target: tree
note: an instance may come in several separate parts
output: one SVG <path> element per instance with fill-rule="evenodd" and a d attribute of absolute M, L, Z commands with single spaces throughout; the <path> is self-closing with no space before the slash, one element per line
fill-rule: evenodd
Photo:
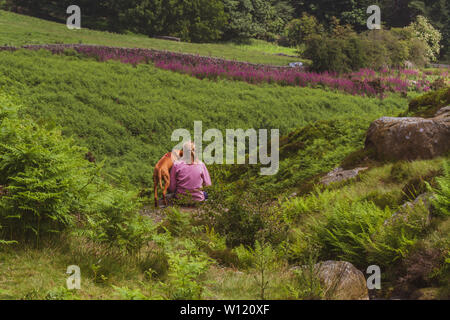
<path fill-rule="evenodd" d="M 286 27 L 286 31 L 285 32 L 288 39 L 290 45 L 295 46 L 305 43 L 305 41 L 313 35 L 321 34 L 325 31 L 323 27 L 314 16 L 312 16 L 306 13 L 303 13 L 301 18 L 297 19 L 293 19 Z"/>
<path fill-rule="evenodd" d="M 432 61 L 436 61 L 439 56 L 441 47 L 440 46 L 440 41 L 442 40 L 442 36 L 440 32 L 436 29 L 429 23 L 428 19 L 422 16 L 417 16 L 416 20 L 409 26 L 413 31 L 416 37 L 424 42 L 427 46 L 426 50 L 426 54 L 428 58 Z"/>
<path fill-rule="evenodd" d="M 225 32 L 224 37 L 227 41 L 231 39 L 238 40 L 246 40 L 252 38 L 256 38 L 272 40 L 282 33 L 286 25 L 292 18 L 293 9 L 287 1 L 281 0 L 222 0 L 224 4 L 225 10 L 228 16 L 228 23 Z"/>

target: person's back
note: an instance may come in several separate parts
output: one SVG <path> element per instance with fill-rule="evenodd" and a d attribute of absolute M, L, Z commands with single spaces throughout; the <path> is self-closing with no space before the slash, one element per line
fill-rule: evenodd
<path fill-rule="evenodd" d="M 190 194 L 193 200 L 200 201 L 204 201 L 205 199 L 202 187 L 211 185 L 211 181 L 209 173 L 204 163 L 202 162 L 195 163 L 189 164 L 182 160 L 175 162 L 171 170 L 171 175 L 169 191 L 174 192 L 178 195 L 181 194 L 185 195 Z"/>
<path fill-rule="evenodd" d="M 176 193 L 176 196 L 181 195 L 190 195 L 192 200 L 199 201 L 204 201 L 205 197 L 204 193 L 201 189 L 205 186 L 211 186 L 211 181 L 209 173 L 204 163 L 200 161 L 195 161 L 195 146 L 191 143 L 184 145 L 184 150 L 186 155 L 191 155 L 191 162 L 187 163 L 185 158 L 182 159 L 175 162 L 170 173 L 170 183 L 169 192 Z"/>

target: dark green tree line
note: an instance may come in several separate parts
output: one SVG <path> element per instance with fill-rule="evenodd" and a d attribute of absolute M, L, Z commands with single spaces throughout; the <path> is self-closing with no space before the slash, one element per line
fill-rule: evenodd
<path fill-rule="evenodd" d="M 271 40 L 279 39 L 284 33 L 286 26 L 294 19 L 299 19 L 306 13 L 315 17 L 329 32 L 333 27 L 333 22 L 336 17 L 342 25 L 349 24 L 358 32 L 366 31 L 367 11 L 369 5 L 376 4 L 381 8 L 382 22 L 385 28 L 408 26 L 419 15 L 425 16 L 443 35 L 441 58 L 450 55 L 448 48 L 450 43 L 450 3 L 446 0 L 132 0 L 128 1 L 114 0 L 100 0 L 96 1 L 86 0 L 4 0 L 0 2 L 6 9 L 42 18 L 63 22 L 67 18 L 66 9 L 71 4 L 79 5 L 82 9 L 82 25 L 89 28 L 119 32 L 133 32 L 153 36 L 164 35 L 177 36 L 186 41 L 207 42 L 222 40 L 246 40 L 252 38 Z"/>

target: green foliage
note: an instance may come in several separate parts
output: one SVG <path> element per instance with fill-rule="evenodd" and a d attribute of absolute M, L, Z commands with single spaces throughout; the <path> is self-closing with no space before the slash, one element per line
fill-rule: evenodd
<path fill-rule="evenodd" d="M 407 161 L 397 161 L 391 168 L 391 170 L 389 178 L 391 181 L 398 183 L 404 183 L 409 180 L 409 179 L 412 175 L 412 171 L 410 163 Z"/>
<path fill-rule="evenodd" d="M 139 205 L 136 199 L 136 192 L 113 187 L 105 182 L 100 175 L 100 168 L 84 159 L 85 149 L 75 146 L 73 140 L 64 138 L 59 130 L 46 128 L 38 125 L 31 120 L 17 117 L 17 111 L 10 107 L 1 108 L 0 127 L 1 152 L 0 161 L 0 184 L 5 186 L 6 193 L 0 197 L 0 221 L 2 238 L 9 237 L 9 241 L 35 239 L 38 245 L 40 237 L 78 226 L 76 232 L 86 234 L 95 241 L 104 242 L 133 254 L 138 252 L 151 238 L 154 228 L 150 220 L 136 213 Z M 2 102 L 7 101 L 5 97 L 1 96 Z"/>
<path fill-rule="evenodd" d="M 321 279 L 319 279 L 318 273 L 321 269 L 316 267 L 316 257 L 310 255 L 307 260 L 305 265 L 298 267 L 294 270 L 295 279 L 293 284 L 287 285 L 286 288 L 291 296 L 295 299 L 306 300 L 323 300 L 326 296 Z"/>
<path fill-rule="evenodd" d="M 196 218 L 201 223 L 205 223 L 213 227 L 221 235 L 225 237 L 227 245 L 234 247 L 243 244 L 248 246 L 252 245 L 256 240 L 269 242 L 273 244 L 277 244 L 284 240 L 287 229 L 287 225 L 283 221 L 279 211 L 264 199 L 260 199 L 261 195 L 250 191 L 242 194 L 229 195 L 231 198 L 212 201 L 208 201 L 201 210 L 202 211 Z"/>
<path fill-rule="evenodd" d="M 284 219 L 291 225 L 299 223 L 306 216 L 319 214 L 324 211 L 330 210 L 334 206 L 336 199 L 337 192 L 333 191 L 327 190 L 320 191 L 320 187 L 315 187 L 314 191 L 307 196 L 300 197 L 296 197 L 287 201 L 283 202 L 281 209 L 283 212 Z"/>
<path fill-rule="evenodd" d="M 186 234 L 189 230 L 190 223 L 189 218 L 189 214 L 181 211 L 176 208 L 169 208 L 166 219 L 163 225 L 173 236 L 181 236 Z"/>
<path fill-rule="evenodd" d="M 78 294 L 77 294 L 76 290 L 70 290 L 63 286 L 61 286 L 47 292 L 44 299 L 47 300 L 79 300 Z"/>
<path fill-rule="evenodd" d="M 317 19 L 313 16 L 303 13 L 302 18 L 294 19 L 288 23 L 285 29 L 285 34 L 287 38 L 288 42 L 291 46 L 297 46 L 303 44 L 311 37 L 315 35 L 319 35 L 323 33 L 324 29 L 322 25 L 318 23 Z"/>
<path fill-rule="evenodd" d="M 149 298 L 138 289 L 131 289 L 125 286 L 126 287 L 121 287 L 113 286 L 114 289 L 120 297 L 121 299 L 128 300 L 149 300 Z"/>
<path fill-rule="evenodd" d="M 383 224 L 383 228 L 380 228 L 376 235 L 373 235 L 370 241 L 367 241 L 367 254 L 369 262 L 377 262 L 381 266 L 391 267 L 407 256 L 410 251 L 421 237 L 425 235 L 427 231 L 426 223 L 429 213 L 427 208 L 421 203 L 412 208 L 404 208 Z"/>
<path fill-rule="evenodd" d="M 362 200 L 372 202 L 377 206 L 382 209 L 388 207 L 392 209 L 395 208 L 401 204 L 402 196 L 402 192 L 399 190 L 397 190 L 389 192 L 384 192 L 377 190 L 369 193 L 362 198 Z"/>
<path fill-rule="evenodd" d="M 200 80 L 171 72 L 157 69 L 149 65 L 139 65 L 135 68 L 118 62 L 97 63 L 91 60 L 82 60 L 68 56 L 53 56 L 43 52 L 22 51 L 14 53 L 0 52 L 3 63 L 0 67 L 0 84 L 8 91 L 21 90 L 21 103 L 25 106 L 23 112 L 41 120 L 63 126 L 64 135 L 74 136 L 78 143 L 88 148 L 98 161 L 106 160 L 105 169 L 110 172 L 119 167 L 124 168 L 132 183 L 152 185 L 152 165 L 175 144 L 169 140 L 175 124 L 177 128 L 192 128 L 194 120 L 201 120 L 204 128 L 217 128 L 221 130 L 228 128 L 279 128 L 281 135 L 315 120 L 352 118 L 358 115 L 369 120 L 382 115 L 392 115 L 404 108 L 404 100 L 399 98 L 372 99 L 305 88 L 292 88 L 269 85 L 258 86 L 237 82 Z M 211 95 L 218 98 L 210 100 Z M 314 152 L 316 158 L 319 152 Z"/>
<path fill-rule="evenodd" d="M 138 254 L 141 248 L 154 238 L 153 236 L 156 231 L 156 227 L 150 219 L 141 215 L 137 211 L 138 203 L 134 192 L 128 192 L 112 189 L 98 194 L 98 200 L 92 200 L 90 211 L 87 217 L 87 227 L 80 231 L 93 240 L 100 243 L 106 243 L 111 247 L 115 247 L 122 250 L 122 249 L 131 254 Z"/>
<path fill-rule="evenodd" d="M 251 251 L 249 248 L 241 244 L 241 245 L 234 248 L 233 247 L 233 252 L 235 252 L 238 257 L 239 263 L 239 267 L 242 269 L 247 269 L 252 268 L 250 267 L 254 265 L 254 260 L 255 258 Z"/>
<path fill-rule="evenodd" d="M 371 202 L 362 201 L 357 202 L 339 201 L 334 209 L 325 213 L 326 219 L 322 220 L 316 220 L 312 225 L 315 240 L 321 249 L 321 258 L 326 259 L 334 259 L 338 258 L 352 263 L 359 267 L 363 267 L 373 263 L 381 266 L 390 267 L 408 254 L 409 250 L 413 247 L 417 240 L 425 234 L 428 211 L 423 205 L 417 205 L 411 209 L 407 208 L 393 216 L 391 210 L 387 207 L 382 209 Z"/>
<path fill-rule="evenodd" d="M 176 251 L 168 253 L 169 261 L 169 272 L 167 282 L 160 284 L 166 294 L 166 298 L 172 300 L 196 300 L 201 299 L 205 291 L 205 289 L 202 277 L 208 269 L 211 262 L 209 258 L 204 253 L 198 252 L 190 252 L 186 250 L 176 250 Z"/>
<path fill-rule="evenodd" d="M 222 179 L 229 183 L 236 181 L 234 187 L 239 189 L 248 188 L 254 185 L 260 186 L 270 193 L 276 195 L 292 188 L 296 189 L 297 193 L 303 194 L 313 191 L 313 184 L 317 182 L 320 175 L 330 171 L 342 162 L 347 155 L 363 147 L 363 141 L 369 122 L 365 119 L 356 121 L 352 120 L 330 120 L 318 121 L 294 131 L 280 138 L 280 161 L 278 174 L 271 176 L 258 176 L 259 165 L 253 166 L 248 165 L 232 166 L 226 169 L 230 173 Z M 328 108 L 334 108 L 331 104 Z"/>
<path fill-rule="evenodd" d="M 316 240 L 320 245 L 323 250 L 321 254 L 323 258 L 338 258 L 362 267 L 367 265 L 366 245 L 371 242 L 371 236 L 376 233 L 381 225 L 391 214 L 389 209 L 381 209 L 369 202 L 357 202 L 353 203 L 345 202 L 340 202 L 335 205 L 334 209 L 326 213 L 326 219 L 323 221 L 316 221 L 315 230 L 315 234 Z"/>
<path fill-rule="evenodd" d="M 332 71 L 340 73 L 346 73 L 352 71 L 358 70 L 364 67 L 368 67 L 367 58 L 367 51 L 364 46 L 363 40 L 356 36 L 352 36 L 347 38 L 333 38 L 326 35 L 316 35 L 308 39 L 306 49 L 304 53 L 305 57 L 313 61 L 312 67 L 314 71 L 320 72 L 327 71 Z"/>
<path fill-rule="evenodd" d="M 419 15 L 416 19 L 410 26 L 416 36 L 426 44 L 426 54 L 430 61 L 436 61 L 440 53 L 441 46 L 440 43 L 442 39 L 441 33 L 433 27 L 430 23 L 427 18 Z"/>
<path fill-rule="evenodd" d="M 147 251 L 145 256 L 141 257 L 141 260 L 139 264 L 141 271 L 146 272 L 149 278 L 162 278 L 166 276 L 168 272 L 169 266 L 167 252 L 163 249 L 158 247 L 154 248 L 152 246 L 151 250 Z"/>
<path fill-rule="evenodd" d="M 337 24 L 334 28 L 331 34 L 317 34 L 308 38 L 306 42 L 306 49 L 304 52 L 304 57 L 312 60 L 312 69 L 319 72 L 328 71 L 332 71 L 340 73 L 346 73 L 352 71 L 356 71 L 362 68 L 368 68 L 377 70 L 387 67 L 401 68 L 407 60 L 413 62 L 417 67 L 422 67 L 430 61 L 429 51 L 426 42 L 413 31 L 409 28 L 385 30 L 376 30 L 359 34 L 354 33 L 351 29 Z"/>
<path fill-rule="evenodd" d="M 414 99 L 409 103 L 409 107 L 407 112 L 402 116 L 416 116 L 429 118 L 434 117 L 435 113 L 441 108 L 450 105 L 450 87 L 446 87 L 437 91 L 427 93 Z"/>
<path fill-rule="evenodd" d="M 246 61 L 260 64 L 285 65 L 299 59 L 270 53 L 287 53 L 291 55 L 295 54 L 294 50 L 276 45 L 259 39 L 257 43 L 262 45 L 254 46 L 252 41 L 243 47 L 234 43 L 204 43 L 200 44 L 189 42 L 179 42 L 148 37 L 149 36 L 130 33 L 123 34 L 108 32 L 97 31 L 83 27 L 86 17 L 84 10 L 83 16 L 82 29 L 74 31 L 69 29 L 63 23 L 57 23 L 4 11 L 0 11 L 0 20 L 2 24 L 2 32 L 0 36 L 1 45 L 19 46 L 33 44 L 63 43 L 68 44 L 93 44 L 120 47 L 130 47 L 147 48 L 195 54 L 197 55 L 218 57 L 230 60 Z M 140 18 L 136 18 L 136 23 L 141 23 Z M 119 25 L 116 18 L 115 25 Z"/>
<path fill-rule="evenodd" d="M 257 281 L 260 292 L 260 299 L 264 300 L 266 296 L 266 291 L 269 286 L 269 281 L 267 281 L 267 274 L 277 266 L 277 257 L 276 253 L 272 248 L 270 244 L 266 243 L 262 243 L 262 245 L 259 241 L 255 241 L 254 249 L 249 248 L 249 250 L 253 256 L 253 261 L 252 266 L 257 273 L 255 280 Z"/>
<path fill-rule="evenodd" d="M 228 40 L 232 39 L 238 41 L 243 41 L 254 38 L 269 40 L 273 40 L 282 33 L 283 29 L 288 21 L 292 19 L 293 10 L 288 1 L 280 0 L 271 0 L 267 1 L 259 0 L 222 0 L 228 17 L 228 22 L 225 28 L 224 39 Z"/>
<path fill-rule="evenodd" d="M 435 28 L 439 29 L 444 36 L 443 43 L 442 58 L 448 53 L 449 47 L 449 40 L 450 25 L 449 21 L 450 17 L 450 7 L 447 0 L 407 0 L 401 1 L 381 0 L 377 1 L 363 0 L 356 1 L 352 0 L 344 0 L 331 2 L 324 0 L 308 0 L 304 1 L 292 1 L 297 13 L 307 13 L 315 16 L 321 24 L 329 25 L 332 17 L 336 17 L 346 24 L 348 23 L 358 31 L 367 31 L 366 22 L 369 15 L 366 13 L 366 9 L 371 5 L 375 4 L 379 5 L 382 13 L 383 28 L 402 27 L 408 26 L 420 15 L 426 17 Z"/>
<path fill-rule="evenodd" d="M 80 0 L 76 3 L 83 11 L 83 27 L 124 33 L 130 31 L 153 36 L 159 35 L 172 36 L 177 36 L 187 41 L 205 42 L 218 40 L 222 34 L 226 18 L 222 2 L 218 0 L 199 0 L 187 1 L 177 0 L 169 1 L 147 0 L 136 0 L 124 2 L 119 2 L 112 0 L 106 0 L 98 2 Z M 32 1 L 24 0 L 11 3 L 12 9 L 19 8 L 22 12 L 26 11 L 30 14 L 35 16 L 48 18 L 65 23 L 67 16 L 65 15 L 67 7 L 73 3 L 69 1 L 63 1 L 43 0 L 38 7 Z"/>
<path fill-rule="evenodd" d="M 443 216 L 450 216 L 450 161 L 446 160 L 443 167 L 444 169 L 444 175 L 436 178 L 437 188 L 434 189 L 430 188 L 434 193 L 434 197 L 432 201 L 433 207 L 437 210 L 438 215 Z"/>
<path fill-rule="evenodd" d="M 0 184 L 5 186 L 6 194 L 0 198 L 0 222 L 3 236 L 9 235 L 10 240 L 35 238 L 37 242 L 41 235 L 57 232 L 74 224 L 74 212 L 83 205 L 83 201 L 87 196 L 85 186 L 90 183 L 89 176 L 96 175 L 92 167 L 83 157 L 84 149 L 75 146 L 72 140 L 64 138 L 58 129 L 47 129 L 36 124 L 31 120 L 18 118 L 15 114 L 18 110 L 5 109 L 0 105 L 1 110 L 0 135 Z M 2 95 L 0 103 L 3 104 L 6 98 Z"/>

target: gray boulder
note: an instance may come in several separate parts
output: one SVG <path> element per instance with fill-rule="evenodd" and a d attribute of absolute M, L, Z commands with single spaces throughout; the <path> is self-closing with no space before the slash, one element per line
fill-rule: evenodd
<path fill-rule="evenodd" d="M 434 118 L 427 119 L 416 117 L 402 117 L 398 118 L 392 117 L 383 117 L 372 122 L 367 132 L 365 143 L 366 148 L 374 148 L 378 159 L 398 160 L 430 159 L 447 153 L 450 149 L 450 106 L 439 109 Z"/>

